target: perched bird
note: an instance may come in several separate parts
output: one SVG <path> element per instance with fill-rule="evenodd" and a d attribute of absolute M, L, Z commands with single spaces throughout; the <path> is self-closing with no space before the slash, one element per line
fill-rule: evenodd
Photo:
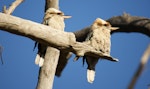
<path fill-rule="evenodd" d="M 65 18 L 69 18 L 72 16 L 65 16 L 64 13 L 59 10 L 58 10 L 54 8 L 49 8 L 46 12 L 44 17 L 43 24 L 46 25 L 47 25 L 57 30 L 58 30 L 64 31 L 65 25 L 64 20 Z M 39 65 L 41 67 L 42 66 L 44 62 L 44 58 L 46 51 L 46 50 L 48 46 L 40 43 L 38 43 L 38 51 L 37 55 L 35 59 L 35 64 Z"/>
<path fill-rule="evenodd" d="M 115 30 L 119 28 L 113 27 L 111 27 L 110 23 L 107 22 L 99 18 L 98 17 L 90 27 L 90 31 L 85 41 L 83 42 L 91 46 L 97 51 L 99 51 L 105 54 L 110 55 L 110 49 L 111 45 L 110 36 L 111 38 L 110 34 L 111 30 Z M 89 83 L 93 83 L 95 76 L 95 67 L 98 62 L 99 58 L 100 57 L 87 56 L 87 55 L 83 57 L 83 60 L 86 60 L 87 66 L 88 64 L 87 73 L 87 79 Z"/>

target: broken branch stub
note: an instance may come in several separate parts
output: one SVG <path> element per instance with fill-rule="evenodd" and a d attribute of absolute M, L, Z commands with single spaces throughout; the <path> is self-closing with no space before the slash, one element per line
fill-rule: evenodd
<path fill-rule="evenodd" d="M 72 52 L 76 54 L 76 56 L 74 60 L 75 60 L 75 61 L 79 59 L 79 57 L 83 57 L 85 55 L 94 56 L 92 57 L 97 57 L 109 60 L 109 61 L 118 62 L 119 60 L 107 54 L 105 54 L 99 51 L 97 51 L 92 47 L 84 43 L 78 42 L 77 42 L 73 45 L 72 46 L 72 50 L 73 48 Z"/>
<path fill-rule="evenodd" d="M 15 0 L 10 6 L 7 10 L 6 6 L 3 7 L 3 12 L 6 14 L 10 14 L 8 15 L 12 14 L 16 7 L 24 1 L 25 0 Z"/>

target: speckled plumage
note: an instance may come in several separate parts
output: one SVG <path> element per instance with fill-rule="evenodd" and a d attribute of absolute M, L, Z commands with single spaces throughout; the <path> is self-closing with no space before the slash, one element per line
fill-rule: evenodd
<path fill-rule="evenodd" d="M 85 43 L 91 46 L 97 51 L 99 51 L 105 54 L 110 55 L 110 49 L 111 45 L 110 38 L 111 36 L 110 35 L 111 29 L 113 29 L 109 23 L 99 18 L 98 17 L 90 27 L 90 31 L 84 43 Z M 99 58 L 97 57 L 88 56 L 84 56 L 84 57 L 86 60 L 88 66 L 87 71 L 87 79 L 89 83 L 93 83 L 95 75 L 95 67 L 98 62 Z"/>
<path fill-rule="evenodd" d="M 57 30 L 59 30 L 64 31 L 65 25 L 64 20 L 65 18 L 69 18 L 71 16 L 64 16 L 64 13 L 54 8 L 49 8 L 46 12 L 44 17 L 43 24 L 46 25 L 47 25 Z M 38 43 L 38 51 L 37 55 L 35 59 L 35 64 L 39 65 L 41 68 L 44 62 L 44 59 L 47 47 L 48 46 L 40 43 Z M 58 67 L 58 70 L 62 70 L 60 71 L 58 71 L 56 70 L 58 75 L 60 75 L 61 71 L 63 70 L 60 69 Z M 59 65 L 62 64 L 61 66 L 65 66 L 65 63 L 59 63 Z M 54 38 L 55 40 L 55 37 Z"/>

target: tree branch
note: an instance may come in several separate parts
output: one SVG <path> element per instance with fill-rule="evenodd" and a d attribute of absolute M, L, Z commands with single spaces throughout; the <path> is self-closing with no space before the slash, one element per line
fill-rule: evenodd
<path fill-rule="evenodd" d="M 42 67 L 41 67 L 39 71 L 39 75 L 38 84 L 36 89 L 52 89 L 53 85 L 53 83 L 55 75 L 56 68 L 58 63 L 59 55 L 59 50 L 55 48 L 48 46 L 47 51 L 46 49 L 46 53 L 44 59 L 44 63 Z"/>
<path fill-rule="evenodd" d="M 18 0 L 14 1 L 8 9 L 7 11 L 6 6 L 3 7 L 3 12 L 8 15 L 12 14 L 16 7 L 24 1 L 25 0 Z M 1 45 L 0 48 L 0 58 L 2 62 L 2 65 L 4 63 L 2 57 L 2 52 L 3 50 Z"/>
<path fill-rule="evenodd" d="M 48 46 L 46 50 L 45 56 L 44 59 L 44 65 L 40 68 L 39 73 L 39 78 L 38 82 L 37 89 L 52 89 L 53 85 L 53 83 L 54 79 L 57 66 L 59 58 L 60 52 L 61 51 L 57 49 L 50 46 Z M 52 8 L 59 9 L 59 0 L 46 0 L 45 3 L 45 13 L 48 8 Z M 55 29 L 58 30 L 62 30 L 60 29 Z M 55 37 L 57 36 L 56 34 Z"/>
<path fill-rule="evenodd" d="M 0 57 L 2 64 L 4 63 L 2 58 L 2 54 L 3 48 L 0 44 Z"/>
<path fill-rule="evenodd" d="M 125 13 L 121 16 L 119 16 L 113 17 L 107 20 L 112 26 L 118 27 L 121 28 L 117 30 L 112 32 L 112 33 L 121 32 L 128 32 L 126 33 L 132 32 L 136 32 L 144 34 L 150 37 L 150 19 L 143 17 L 133 16 L 129 16 L 131 15 Z"/>
<path fill-rule="evenodd" d="M 79 31 L 72 33 L 65 32 L 54 29 L 50 27 L 27 20 L 25 20 L 13 16 L 5 15 L 8 14 L 11 14 L 14 10 L 23 0 L 16 0 L 10 7 L 7 11 L 5 6 L 4 9 L 4 11 L 6 14 L 2 14 L 1 12 L 0 15 L 0 30 L 6 31 L 11 33 L 27 37 L 31 39 L 47 45 L 51 46 L 50 50 L 57 48 L 56 51 L 57 49 L 62 50 L 67 52 L 71 52 L 75 53 L 78 56 L 82 56 L 86 55 L 104 58 L 107 59 L 111 61 L 116 61 L 118 60 L 114 58 L 109 55 L 104 54 L 98 51 L 96 51 L 91 47 L 83 43 L 79 43 L 85 41 L 85 37 L 86 39 L 88 32 L 89 34 L 89 27 L 83 29 Z M 122 14 L 124 15 L 120 16 L 113 17 L 107 20 L 113 26 L 121 28 L 112 32 L 112 33 L 121 32 L 137 32 L 142 33 L 150 37 L 150 19 L 142 17 L 131 16 L 127 14 Z M 42 77 L 39 77 L 43 83 L 47 82 L 54 82 L 48 80 L 54 80 L 48 78 L 54 78 L 47 75 L 50 73 L 48 72 L 53 72 L 54 74 L 54 69 L 55 71 L 57 65 L 56 61 L 49 60 L 49 55 L 47 54 L 45 58 L 49 61 L 44 62 L 43 69 L 40 69 Z M 51 7 L 59 9 L 59 0 L 46 0 L 45 11 L 49 8 Z M 44 75 L 48 76 L 46 79 L 48 79 L 47 81 L 43 80 L 43 75 L 46 76 Z M 142 62 L 141 66 L 139 68 L 143 69 L 143 65 L 147 62 Z M 55 66 L 51 68 L 53 69 L 49 69 L 49 66 Z M 54 65 L 50 65 L 50 63 L 54 63 Z M 54 57 L 58 59 L 58 56 Z M 51 53 L 53 56 L 53 53 L 56 54 L 53 52 Z M 1 51 L 1 46 L 0 48 L 0 53 Z M 38 89 L 43 89 L 39 87 Z M 141 59 L 144 60 L 144 57 Z M 55 39 L 52 38 L 56 37 L 55 38 Z"/>
<path fill-rule="evenodd" d="M 141 61 L 138 68 L 133 77 L 130 83 L 129 84 L 128 88 L 126 89 L 134 89 L 134 87 L 139 77 L 144 69 L 145 66 L 148 61 L 148 60 L 150 56 L 150 44 L 149 44 L 147 49 L 145 51 L 141 59 Z"/>
<path fill-rule="evenodd" d="M 45 4 L 45 11 L 49 8 L 54 8 L 59 9 L 59 0 L 44 0 L 46 1 Z"/>
<path fill-rule="evenodd" d="M 111 61 L 114 59 L 108 55 L 102 53 L 98 51 L 94 51 L 96 50 L 92 47 L 88 45 L 83 43 L 77 42 L 76 41 L 75 35 L 73 33 L 65 32 L 53 29 L 51 27 L 47 26 L 37 23 L 27 20 L 22 19 L 14 16 L 6 15 L 2 13 L 0 13 L 0 30 L 6 31 L 11 33 L 27 37 L 31 39 L 39 42 L 61 50 L 66 50 L 64 51 L 72 52 L 78 56 L 82 56 L 86 55 L 99 57 L 104 58 L 106 58 Z M 56 37 L 55 38 L 55 39 L 52 38 Z"/>
<path fill-rule="evenodd" d="M 69 33 L 56 30 L 51 28 L 52 27 L 47 26 L 37 23 L 27 20 L 22 19 L 17 17 L 8 15 L 1 13 L 0 14 L 0 30 L 6 31 L 11 33 L 27 37 L 44 44 L 59 48 L 60 49 L 64 48 L 64 49 L 75 42 L 75 38 L 73 33 Z M 55 38 L 55 39 L 52 38 L 56 37 Z M 57 40 L 59 41 L 56 41 Z"/>
<path fill-rule="evenodd" d="M 148 36 L 149 38 L 150 36 L 150 19 L 142 17 L 132 16 L 131 16 L 128 14 L 123 14 L 122 16 L 118 16 L 110 18 L 111 19 L 105 20 L 108 21 L 112 26 L 116 27 L 120 27 L 118 28 L 120 29 L 112 31 L 112 33 L 123 32 L 128 32 L 126 33 L 132 32 L 136 32 L 144 34 Z M 84 28 L 78 31 L 74 32 L 74 33 L 76 37 L 77 41 L 81 42 L 84 41 L 89 31 L 89 27 L 85 27 L 87 28 Z"/>
<path fill-rule="evenodd" d="M 5 5 L 3 8 L 3 12 L 6 14 L 12 14 L 16 7 L 24 1 L 25 0 L 16 0 L 16 2 L 15 0 L 7 10 Z"/>

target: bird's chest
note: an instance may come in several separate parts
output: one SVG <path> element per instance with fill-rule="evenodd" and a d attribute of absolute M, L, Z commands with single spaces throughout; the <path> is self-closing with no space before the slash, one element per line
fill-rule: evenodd
<path fill-rule="evenodd" d="M 49 17 L 48 24 L 48 25 L 55 29 L 61 30 L 64 31 L 65 26 L 64 22 L 64 18 L 63 18 L 59 16 L 54 16 L 50 18 Z"/>
<path fill-rule="evenodd" d="M 91 39 L 91 44 L 95 49 L 104 53 L 105 53 L 109 54 L 110 52 L 110 44 L 111 46 L 110 39 L 110 33 L 109 32 L 105 32 L 97 30 L 96 29 L 94 33 L 93 31 L 93 37 Z"/>

